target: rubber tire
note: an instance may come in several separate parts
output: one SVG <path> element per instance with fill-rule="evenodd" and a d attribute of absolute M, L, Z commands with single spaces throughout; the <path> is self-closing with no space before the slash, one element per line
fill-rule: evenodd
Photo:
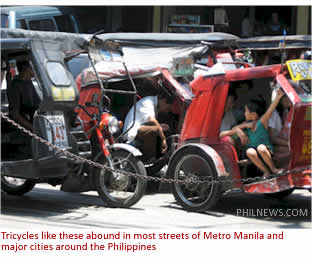
<path fill-rule="evenodd" d="M 19 186 L 15 186 L 7 181 L 4 177 L 5 176 L 1 176 L 1 189 L 8 194 L 13 195 L 23 195 L 28 192 L 30 192 L 33 188 L 37 184 L 29 180 L 26 180 L 23 184 Z"/>
<path fill-rule="evenodd" d="M 93 180 L 93 184 L 104 203 L 111 207 L 120 208 L 128 208 L 134 205 L 142 198 L 145 193 L 146 185 L 146 180 L 138 177 L 135 190 L 133 194 L 130 198 L 124 199 L 117 199 L 112 196 L 107 188 L 103 189 L 101 185 L 101 177 L 103 177 L 106 171 L 95 167 L 94 171 Z M 129 161 L 133 166 L 136 174 L 146 176 L 146 172 L 145 167 L 142 161 L 134 156 L 130 154 Z M 110 153 L 113 159 L 117 157 L 124 158 L 128 157 L 129 152 L 125 150 L 116 150 Z M 96 161 L 102 164 L 106 164 L 106 159 L 102 154 Z"/>
<path fill-rule="evenodd" d="M 183 149 L 174 156 L 170 164 L 170 168 L 168 168 L 168 174 L 171 179 L 176 179 L 175 176 L 176 167 L 183 158 L 190 155 L 194 155 L 199 157 L 205 161 L 207 168 L 209 172 L 210 176 L 212 176 L 213 180 L 217 180 L 218 176 L 216 170 L 212 164 L 209 156 L 202 150 L 196 147 L 190 147 Z M 203 212 L 208 210 L 212 208 L 217 202 L 221 195 L 220 190 L 220 185 L 213 183 L 212 186 L 212 190 L 210 195 L 207 200 L 199 205 L 194 206 L 190 205 L 182 199 L 179 193 L 178 184 L 172 183 L 171 185 L 173 194 L 178 204 L 182 206 L 185 210 L 193 212 Z M 182 194 L 180 190 L 181 195 Z"/>
<path fill-rule="evenodd" d="M 283 199 L 287 197 L 291 194 L 292 194 L 295 189 L 289 189 L 279 192 L 274 193 L 270 193 L 264 194 L 267 196 L 273 198 L 279 199 Z"/>

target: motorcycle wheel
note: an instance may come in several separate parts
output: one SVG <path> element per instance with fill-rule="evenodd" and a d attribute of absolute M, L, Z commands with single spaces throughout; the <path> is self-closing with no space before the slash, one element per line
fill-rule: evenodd
<path fill-rule="evenodd" d="M 96 188 L 99 195 L 105 203 L 111 207 L 128 208 L 132 206 L 138 202 L 143 196 L 145 192 L 146 184 L 146 180 L 142 178 L 137 178 L 130 175 L 126 175 L 119 173 L 109 171 L 105 169 L 95 168 L 93 182 Z M 146 171 L 144 165 L 141 160 L 138 159 L 130 153 L 124 150 L 116 150 L 111 153 L 112 160 L 116 169 L 124 170 L 135 175 L 139 175 L 146 176 Z M 97 162 L 108 165 L 103 155 L 101 155 Z"/>
<path fill-rule="evenodd" d="M 217 180 L 217 172 L 213 168 L 206 153 L 196 148 L 187 148 L 177 153 L 173 159 L 169 169 L 169 176 L 171 179 L 203 181 L 204 180 Z M 204 183 L 200 184 L 196 183 L 187 183 L 183 184 L 177 183 L 172 183 L 172 190 L 175 198 L 178 204 L 188 211 L 195 212 L 203 212 L 213 207 L 216 203 L 220 196 L 220 189 L 219 184 L 213 183 Z"/>
<path fill-rule="evenodd" d="M 36 184 L 33 182 L 29 180 L 18 178 L 3 176 L 1 176 L 1 189 L 8 194 L 13 195 L 22 195 L 32 190 Z"/>

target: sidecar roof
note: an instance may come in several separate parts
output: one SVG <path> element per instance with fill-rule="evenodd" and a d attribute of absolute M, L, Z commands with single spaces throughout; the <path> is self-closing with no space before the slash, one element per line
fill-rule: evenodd
<path fill-rule="evenodd" d="M 238 45 L 240 50 L 273 50 L 280 49 L 280 43 L 285 41 L 285 48 L 288 49 L 311 49 L 311 36 L 309 35 L 290 35 L 288 36 L 268 36 L 254 37 L 243 39 L 241 39 L 237 40 Z"/>
<path fill-rule="evenodd" d="M 14 29 L 0 28 L 0 35 L 1 39 L 28 39 L 29 41 L 33 40 L 45 42 L 49 41 L 53 41 L 60 42 L 60 51 L 67 52 L 65 51 L 82 50 L 88 50 L 89 42 L 91 38 L 91 35 L 87 34 L 68 33 L 64 32 L 55 32 L 37 31 L 18 29 Z"/>

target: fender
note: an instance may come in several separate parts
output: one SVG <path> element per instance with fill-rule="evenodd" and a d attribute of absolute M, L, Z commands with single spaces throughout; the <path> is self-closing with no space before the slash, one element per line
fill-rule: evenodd
<path fill-rule="evenodd" d="M 229 173 L 226 172 L 224 164 L 222 159 L 216 151 L 211 147 L 209 145 L 197 143 L 191 143 L 184 145 L 175 151 L 171 157 L 169 162 L 168 167 L 170 167 L 172 159 L 177 153 L 183 149 L 189 148 L 192 147 L 198 148 L 205 152 L 208 156 L 212 162 L 215 168 L 218 175 L 219 176 L 229 176 Z"/>
<path fill-rule="evenodd" d="M 125 150 L 132 154 L 132 155 L 136 157 L 140 156 L 144 156 L 143 155 L 140 151 L 141 150 L 139 150 L 133 146 L 129 144 L 121 143 L 116 143 L 112 145 L 111 144 L 110 148 L 113 149 L 119 150 L 117 149 Z"/>
<path fill-rule="evenodd" d="M 123 143 L 116 143 L 114 144 L 109 146 L 109 149 L 118 150 L 118 149 L 125 150 L 132 154 L 132 155 L 136 157 L 144 155 L 139 151 L 139 150 L 131 145 Z M 107 161 L 107 157 L 105 157 L 103 153 L 101 152 L 102 151 L 98 152 L 93 160 L 96 162 L 102 157 L 106 159 Z M 90 185 L 93 185 L 94 180 L 93 177 L 94 173 L 89 173 L 91 174 L 90 179 Z"/>

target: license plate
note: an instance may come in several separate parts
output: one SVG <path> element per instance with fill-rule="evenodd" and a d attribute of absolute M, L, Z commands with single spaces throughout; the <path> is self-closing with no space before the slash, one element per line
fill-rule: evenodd
<path fill-rule="evenodd" d="M 48 138 L 48 141 L 52 143 L 58 147 L 62 149 L 64 149 L 68 147 L 68 141 L 65 124 L 64 116 L 62 115 L 47 115 L 46 118 L 48 121 L 45 120 L 46 129 Z"/>

